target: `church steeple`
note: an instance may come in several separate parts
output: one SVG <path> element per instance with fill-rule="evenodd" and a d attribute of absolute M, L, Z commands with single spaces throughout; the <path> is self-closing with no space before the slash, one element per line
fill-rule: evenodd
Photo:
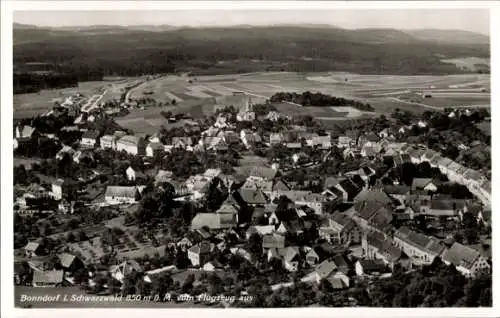
<path fill-rule="evenodd" d="M 253 110 L 253 106 L 250 95 L 249 98 L 247 100 L 246 107 L 245 111 L 248 112 L 252 112 Z"/>

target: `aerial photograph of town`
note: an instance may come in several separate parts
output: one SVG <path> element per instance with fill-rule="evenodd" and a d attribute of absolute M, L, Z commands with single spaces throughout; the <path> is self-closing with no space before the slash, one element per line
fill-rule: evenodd
<path fill-rule="evenodd" d="M 21 309 L 54 308 L 262 308 L 311 307 L 492 307 L 491 150 L 489 9 L 410 10 L 396 9 L 372 11 L 367 9 L 347 11 L 177 11 L 16 11 L 13 15 L 13 150 L 13 243 L 13 260 L 14 307 Z"/>

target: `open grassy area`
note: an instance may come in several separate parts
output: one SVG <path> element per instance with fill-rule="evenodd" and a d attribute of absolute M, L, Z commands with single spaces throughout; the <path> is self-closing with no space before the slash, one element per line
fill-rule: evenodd
<path fill-rule="evenodd" d="M 73 87 L 61 89 L 42 90 L 36 93 L 22 94 L 17 94 L 13 95 L 13 102 L 14 118 L 22 118 L 31 117 L 44 114 L 51 108 L 53 107 L 56 101 L 62 102 L 66 98 L 75 94 L 79 93 L 89 97 L 98 93 L 101 88 L 105 88 L 107 91 L 102 100 L 103 102 L 114 99 L 119 99 L 124 89 L 129 83 L 137 80 L 137 78 L 129 78 L 125 79 L 100 81 L 80 82 L 77 87 Z"/>
<path fill-rule="evenodd" d="M 178 105 L 138 111 L 117 120 L 127 128 L 140 132 L 150 133 L 162 125 L 157 116 L 163 110 L 178 113 L 189 113 L 195 117 L 213 113 L 214 98 L 231 95 L 236 91 L 244 92 L 255 98 L 267 99 L 277 92 L 284 91 L 301 93 L 305 91 L 318 92 L 339 97 L 355 99 L 372 104 L 378 113 L 389 113 L 396 108 L 418 111 L 427 109 L 421 105 L 398 102 L 387 97 L 397 97 L 408 93 L 415 94 L 434 90 L 433 97 L 421 102 L 438 107 L 444 107 L 466 105 L 489 104 L 490 93 L 474 94 L 470 88 L 490 87 L 490 76 L 486 74 L 473 74 L 438 76 L 429 76 L 362 75 L 342 72 L 318 73 L 263 72 L 257 73 L 201 76 L 190 77 L 170 75 L 147 81 L 130 91 L 131 98 L 151 97 L 161 102 L 171 102 L 175 98 Z M 133 82 L 133 77 L 111 81 L 81 83 L 78 89 L 49 90 L 34 94 L 22 94 L 14 96 L 15 117 L 29 116 L 43 113 L 52 106 L 54 101 L 77 91 L 87 95 L 94 94 L 101 86 L 108 89 L 103 100 L 118 98 L 125 86 Z M 325 109 L 306 108 L 306 110 L 284 105 L 280 110 L 289 115 L 303 114 L 307 113 L 320 118 L 339 118 L 347 116 L 342 112 Z M 156 118 L 156 122 L 151 122 L 148 118 Z"/>

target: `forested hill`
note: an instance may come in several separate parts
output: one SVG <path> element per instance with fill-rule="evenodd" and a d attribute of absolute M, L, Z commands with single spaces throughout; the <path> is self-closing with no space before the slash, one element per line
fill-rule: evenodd
<path fill-rule="evenodd" d="M 36 61 L 61 64 L 84 65 L 92 69 L 101 70 L 106 74 L 129 75 L 175 71 L 192 71 L 196 73 L 231 73 L 273 70 L 296 71 L 320 71 L 335 70 L 377 74 L 447 74 L 463 72 L 453 65 L 442 63 L 440 58 L 477 57 L 489 57 L 489 43 L 470 44 L 464 45 L 464 41 L 447 42 L 423 39 L 402 31 L 391 29 L 369 29 L 349 30 L 321 25 L 253 27 L 245 26 L 217 28 L 177 28 L 169 26 L 120 27 L 110 26 L 99 26 L 83 28 L 45 28 L 22 25 L 15 25 L 13 37 L 14 64 Z"/>

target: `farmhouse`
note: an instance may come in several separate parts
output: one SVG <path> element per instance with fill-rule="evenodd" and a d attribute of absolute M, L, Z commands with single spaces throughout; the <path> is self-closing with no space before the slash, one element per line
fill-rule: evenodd
<path fill-rule="evenodd" d="M 131 135 L 127 135 L 122 137 L 117 141 L 117 145 L 116 150 L 119 151 L 124 151 L 130 154 L 135 155 L 140 155 L 144 154 L 145 150 L 145 143 L 144 138 Z"/>
<path fill-rule="evenodd" d="M 105 135 L 100 138 L 100 147 L 103 149 L 111 149 L 115 150 L 117 146 L 116 144 L 117 140 L 117 137 L 112 135 Z"/>
<path fill-rule="evenodd" d="M 99 134 L 99 132 L 98 131 L 88 130 L 90 131 L 86 131 L 82 136 L 81 143 L 80 142 L 81 147 L 88 148 L 94 148 L 96 145 L 98 140 Z"/>
<path fill-rule="evenodd" d="M 129 203 L 129 204 L 138 202 L 139 196 L 139 192 L 136 186 L 107 186 L 105 194 L 105 199 L 106 203 L 111 204 L 120 204 Z"/>
<path fill-rule="evenodd" d="M 365 256 L 369 259 L 381 259 L 392 271 L 397 263 L 405 267 L 409 267 L 409 258 L 403 251 L 392 244 L 391 240 L 387 238 L 383 235 L 379 233 L 375 232 L 371 232 L 366 234 L 363 239 L 362 243 L 363 249 Z"/>
<path fill-rule="evenodd" d="M 64 281 L 64 272 L 61 270 L 43 271 L 35 270 L 33 273 L 33 279 L 32 281 L 33 287 L 54 287 L 61 286 Z"/>
<path fill-rule="evenodd" d="M 164 145 L 160 142 L 151 142 L 147 145 L 146 150 L 146 156 L 150 157 L 154 157 L 155 154 L 160 153 L 164 150 Z"/>
<path fill-rule="evenodd" d="M 18 142 L 31 139 L 36 133 L 36 129 L 28 125 L 17 125 L 15 129 L 15 137 Z"/>
<path fill-rule="evenodd" d="M 486 271 L 490 269 L 490 265 L 487 258 L 478 251 L 472 248 L 463 245 L 455 241 L 451 247 L 443 252 L 442 257 L 443 260 L 447 265 L 452 264 L 456 267 L 457 270 L 467 277 L 474 277 L 482 271 Z"/>
<path fill-rule="evenodd" d="M 361 242 L 361 232 L 359 228 L 355 222 L 348 215 L 341 213 L 337 213 L 332 217 L 328 217 L 323 221 L 318 230 L 319 236 L 327 241 L 331 244 L 337 244 L 344 245 L 348 246 L 352 244 L 356 244 Z"/>
<path fill-rule="evenodd" d="M 356 275 L 361 277 L 367 275 L 373 276 L 377 276 L 383 274 L 387 272 L 387 267 L 383 260 L 377 259 L 367 259 L 365 260 L 361 260 L 357 261 L 355 265 L 355 269 Z"/>
<path fill-rule="evenodd" d="M 350 285 L 348 276 L 341 271 L 339 271 L 336 265 L 333 261 L 326 260 L 321 263 L 317 265 L 313 272 L 312 272 L 301 279 L 301 282 L 308 283 L 312 283 L 319 284 L 323 280 L 328 280 L 330 283 L 333 289 L 342 289 L 349 288 Z"/>
<path fill-rule="evenodd" d="M 418 265 L 429 264 L 446 249 L 437 239 L 413 231 L 406 227 L 402 227 L 396 231 L 394 235 L 394 245 L 402 250 L 410 257 L 413 264 Z"/>
<path fill-rule="evenodd" d="M 191 230 L 200 229 L 206 227 L 212 230 L 220 230 L 232 228 L 236 227 L 237 223 L 234 215 L 230 214 L 206 213 L 197 213 L 191 222 Z"/>
<path fill-rule="evenodd" d="M 206 241 L 203 241 L 196 245 L 195 245 L 188 249 L 188 258 L 191 262 L 192 265 L 196 267 L 201 266 L 203 266 L 209 260 L 211 249 L 210 243 Z"/>

